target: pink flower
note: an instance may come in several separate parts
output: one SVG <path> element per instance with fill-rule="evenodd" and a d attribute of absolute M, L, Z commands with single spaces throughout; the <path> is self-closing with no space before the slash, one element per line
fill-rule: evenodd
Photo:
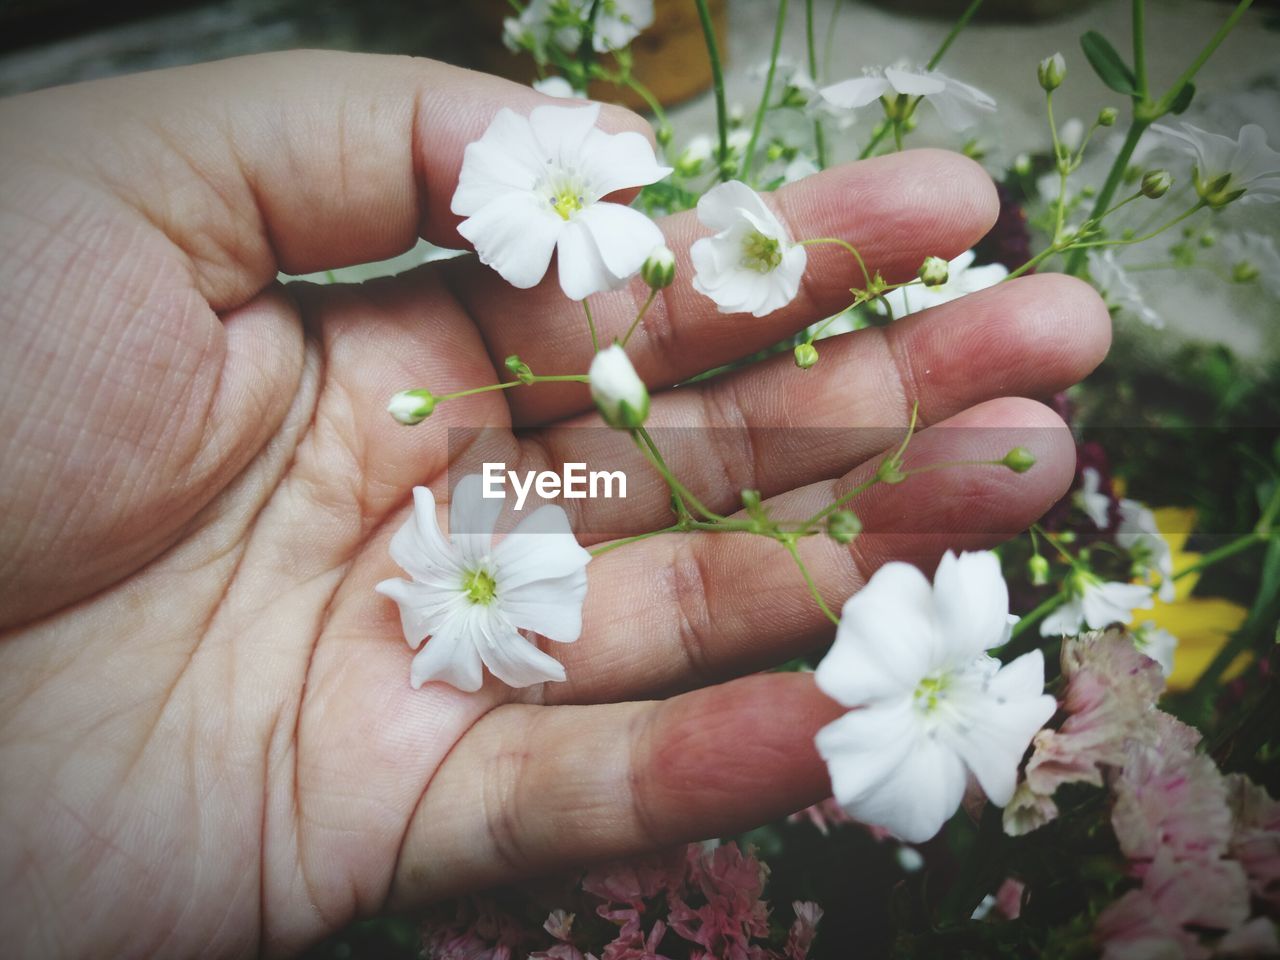
<path fill-rule="evenodd" d="M 1175 859 L 1216 859 L 1226 854 L 1232 833 L 1232 816 L 1227 801 L 1227 784 L 1210 757 L 1189 752 L 1188 745 L 1199 741 L 1199 734 L 1166 714 L 1160 713 L 1151 722 L 1156 732 L 1150 744 L 1131 742 L 1123 772 L 1115 779 L 1112 824 L 1123 853 L 1132 860 L 1153 860 L 1159 851 L 1166 851 Z"/>
<path fill-rule="evenodd" d="M 995 910 L 1003 917 L 1010 920 L 1018 919 L 1021 913 L 1023 897 L 1026 887 L 1024 883 L 1014 878 L 1005 878 L 996 894 Z"/>
<path fill-rule="evenodd" d="M 684 849 L 678 848 L 671 851 L 625 862 L 609 864 L 588 873 L 582 883 L 583 890 L 610 904 L 625 904 L 643 910 L 645 900 L 665 891 L 678 888 L 683 881 L 686 866 Z"/>
<path fill-rule="evenodd" d="M 1143 737 L 1165 683 L 1158 664 L 1137 651 L 1126 631 L 1115 629 L 1064 640 L 1060 662 L 1068 685 L 1060 708 L 1067 716 L 1058 730 L 1042 730 L 1032 739 L 1033 753 L 1026 765 L 1024 779 L 1004 813 L 1005 832 L 1014 835 L 1022 835 L 1057 817 L 1058 810 L 1051 797 L 1065 783 L 1079 782 L 1102 786 L 1104 769 L 1122 767 L 1127 758 L 1126 746 L 1134 736 Z"/>
<path fill-rule="evenodd" d="M 786 960 L 805 960 L 817 932 L 817 927 L 825 911 L 816 903 L 796 900 L 793 904 L 795 919 L 790 929 L 785 949 Z"/>
<path fill-rule="evenodd" d="M 1235 821 L 1234 831 L 1231 840 L 1231 853 L 1244 867 L 1253 895 L 1268 904 L 1273 911 L 1280 910 L 1280 802 L 1270 797 L 1263 788 L 1252 783 L 1244 775 L 1234 774 L 1226 778 L 1229 802 Z"/>
<path fill-rule="evenodd" d="M 1102 946 L 1104 960 L 1132 960 L 1162 956 L 1195 958 L 1211 956 L 1190 927 L 1229 932 L 1245 924 L 1249 912 L 1247 879 L 1238 862 L 1220 859 L 1175 862 L 1169 851 L 1161 851 L 1152 863 L 1140 889 L 1131 891 L 1103 911 L 1095 928 L 1095 936 Z"/>
<path fill-rule="evenodd" d="M 790 823 L 809 821 L 823 836 L 827 836 L 832 828 L 856 822 L 848 814 L 832 796 L 792 815 L 787 818 Z M 887 837 L 887 832 L 881 831 Z"/>
<path fill-rule="evenodd" d="M 732 844 L 724 844 L 705 855 L 695 847 L 690 848 L 690 888 L 680 896 L 672 896 L 669 918 L 671 929 L 686 940 L 705 948 L 718 960 L 752 960 L 750 947 L 753 937 L 768 937 L 768 907 L 760 898 L 767 871 L 764 865 Z M 695 909 L 689 905 L 693 893 L 700 893 L 706 903 Z"/>

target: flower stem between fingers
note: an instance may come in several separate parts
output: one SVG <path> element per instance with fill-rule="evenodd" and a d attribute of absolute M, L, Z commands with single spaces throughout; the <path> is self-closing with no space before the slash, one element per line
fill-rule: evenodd
<path fill-rule="evenodd" d="M 810 573 L 800 556 L 794 539 L 787 537 L 783 537 L 778 539 L 789 552 L 800 571 L 816 603 L 823 613 L 834 625 L 839 626 L 840 620 L 831 610 L 822 598 Z"/>
<path fill-rule="evenodd" d="M 593 353 L 599 353 L 599 344 L 597 332 L 589 305 L 588 300 L 584 297 L 582 301 L 591 339 Z"/>
<path fill-rule="evenodd" d="M 797 245 L 804 246 L 827 244 L 832 244 L 840 246 L 852 254 L 856 260 L 863 274 L 864 282 L 869 288 L 872 284 L 872 278 L 860 253 L 852 244 L 842 239 L 827 237 L 821 237 L 797 241 Z"/>
<path fill-rule="evenodd" d="M 631 337 L 637 328 L 645 314 L 655 299 L 658 291 L 656 288 L 651 288 L 649 294 L 629 328 L 619 343 L 619 345 L 625 348 Z"/>

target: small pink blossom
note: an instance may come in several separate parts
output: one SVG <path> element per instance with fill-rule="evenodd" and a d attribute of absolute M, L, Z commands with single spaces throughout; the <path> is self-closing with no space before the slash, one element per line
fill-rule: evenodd
<path fill-rule="evenodd" d="M 833 797 L 830 797 L 787 817 L 789 823 L 809 822 L 824 836 L 828 835 L 833 828 L 856 822 Z M 885 831 L 873 828 L 884 836 L 890 835 Z"/>
<path fill-rule="evenodd" d="M 795 918 L 789 932 L 785 952 L 786 960 L 805 960 L 817 932 L 817 927 L 824 912 L 818 904 L 805 901 L 797 901 L 792 904 Z"/>
<path fill-rule="evenodd" d="M 1252 783 L 1244 775 L 1234 774 L 1226 778 L 1229 802 L 1235 821 L 1230 853 L 1244 866 L 1254 896 L 1268 904 L 1273 911 L 1280 911 L 1280 802 L 1272 798 L 1263 788 Z"/>

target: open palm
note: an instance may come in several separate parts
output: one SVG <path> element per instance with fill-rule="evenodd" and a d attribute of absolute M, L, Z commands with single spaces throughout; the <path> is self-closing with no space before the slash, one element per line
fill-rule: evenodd
<path fill-rule="evenodd" d="M 21 955 L 121 957 L 294 951 L 357 916 L 588 861 L 743 829 L 819 800 L 829 789 L 812 734 L 838 711 L 803 674 L 748 675 L 822 646 L 831 630 L 781 549 L 763 537 L 663 535 L 593 560 L 581 641 L 555 648 L 569 681 L 514 693 L 491 679 L 474 695 L 434 683 L 414 692 L 395 608 L 372 585 L 397 572 L 386 551 L 419 483 L 448 500 L 449 427 L 488 427 L 509 467 L 539 468 L 591 458 L 597 432 L 546 428 L 598 424 L 580 384 L 543 385 L 452 401 L 416 429 L 399 427 L 383 411 L 388 396 L 409 385 L 444 393 L 504 380 L 501 359 L 516 351 L 539 373 L 584 372 L 591 356 L 581 312 L 550 282 L 517 292 L 469 257 L 359 286 L 280 285 L 275 277 L 389 257 L 421 237 L 461 247 L 448 206 L 464 150 L 502 105 L 525 111 L 546 99 L 522 87 L 426 61 L 291 53 L 52 90 L 0 104 L 0 286 L 3 298 L 0 559 L 0 936 Z M 944 548 L 987 545 L 1033 521 L 1069 484 L 1074 447 L 1057 417 L 1034 401 L 1086 375 L 1108 346 L 1107 312 L 1082 283 L 1033 276 L 899 322 L 826 342 L 820 365 L 801 374 L 786 356 L 695 387 L 656 391 L 776 341 L 847 302 L 850 268 L 843 252 L 813 249 L 801 297 L 772 317 L 723 316 L 690 289 L 686 253 L 699 228 L 689 213 L 661 224 L 682 266 L 629 348 L 655 395 L 651 424 L 740 428 L 671 466 L 716 509 L 733 510 L 740 488 L 760 488 L 779 516 L 806 516 L 850 484 L 904 428 L 914 402 L 928 426 L 911 445 L 916 460 L 996 457 L 1022 443 L 1040 459 L 1029 475 L 973 467 L 942 471 L 878 491 L 857 504 L 867 531 L 850 549 L 813 537 L 803 554 L 828 602 L 838 604 L 891 556 L 931 565 Z M 925 150 L 833 169 L 771 198 L 796 237 L 845 236 L 890 280 L 908 277 L 926 254 L 953 256 L 971 245 L 995 219 L 995 193 L 977 166 L 954 155 Z M 641 531 L 671 522 L 665 486 L 655 475 L 609 505 L 611 529 Z M 594 299 L 603 337 L 621 334 L 647 290 L 634 287 Z M 842 427 L 846 442 L 810 443 L 801 427 Z M 606 109 L 606 127 L 644 129 L 639 117 Z M 574 526 L 601 530 L 588 500 Z"/>

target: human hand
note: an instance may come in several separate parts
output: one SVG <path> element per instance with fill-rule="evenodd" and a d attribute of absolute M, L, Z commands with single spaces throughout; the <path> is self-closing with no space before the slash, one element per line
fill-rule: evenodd
<path fill-rule="evenodd" d="M 585 369 L 591 356 L 579 313 L 550 278 L 533 291 L 512 290 L 470 257 L 359 286 L 280 285 L 275 277 L 390 257 L 422 237 L 462 247 L 449 205 L 464 150 L 502 105 L 525 111 L 548 98 L 497 79 L 413 59 L 308 53 L 258 57 L 52 90 L 0 103 L 0 287 L 4 292 L 0 628 L 1 931 L 20 956 L 291 953 L 356 916 L 678 841 L 730 833 L 801 808 L 830 790 L 812 735 L 840 711 L 802 674 L 747 675 L 821 646 L 831 631 L 796 572 L 765 539 L 675 533 L 603 555 L 592 563 L 582 639 L 557 651 L 568 682 L 516 692 L 491 681 L 471 696 L 437 683 L 414 692 L 395 608 L 372 585 L 398 572 L 386 552 L 418 483 L 445 500 L 449 426 L 510 428 L 508 462 L 536 466 L 582 458 L 567 427 L 598 422 L 580 384 L 460 398 L 411 431 L 386 416 L 386 398 L 407 384 L 454 391 L 502 380 L 501 358 L 517 350 L 535 370 Z M 1030 474 L 957 467 L 877 490 L 859 503 L 867 532 L 848 549 L 817 537 L 802 546 L 822 593 L 838 604 L 890 557 L 931 565 L 945 548 L 985 546 L 1030 524 L 1068 487 L 1075 450 L 1059 419 L 1034 401 L 1083 377 L 1106 353 L 1108 314 L 1087 285 L 1057 276 L 1027 277 L 893 324 L 824 342 L 821 365 L 799 376 L 788 355 L 677 393 L 658 389 L 772 343 L 848 301 L 844 253 L 814 248 L 798 300 L 764 319 L 723 315 L 690 288 L 687 249 L 701 232 L 691 212 L 661 224 L 682 265 L 629 351 L 653 391 L 653 425 L 905 428 L 914 401 L 927 427 L 911 444 L 920 460 L 990 459 L 1021 443 L 1039 458 Z M 926 254 L 954 256 L 983 235 L 997 213 L 992 185 L 974 163 L 939 151 L 915 151 L 835 169 L 779 191 L 772 200 L 796 236 L 847 236 L 890 281 L 910 276 Z M 726 450 L 676 467 L 719 510 L 735 509 L 733 490 L 756 487 L 785 515 L 824 504 L 883 450 L 871 442 L 799 456 L 768 429 L 745 457 Z M 665 486 L 655 480 L 624 501 L 614 521 L 638 529 L 669 523 Z M 604 338 L 619 334 L 648 290 L 640 282 L 592 301 Z M 605 127 L 644 129 L 639 117 L 609 108 Z"/>

